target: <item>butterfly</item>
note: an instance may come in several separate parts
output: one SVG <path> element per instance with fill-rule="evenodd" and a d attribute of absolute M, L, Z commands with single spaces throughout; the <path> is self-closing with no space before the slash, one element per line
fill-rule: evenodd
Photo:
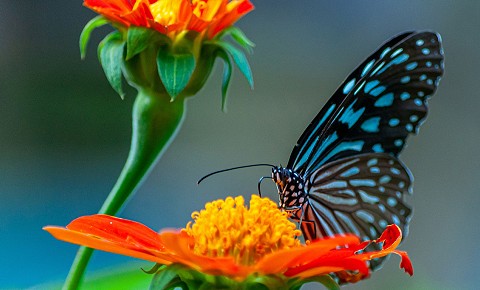
<path fill-rule="evenodd" d="M 338 234 L 352 233 L 364 240 L 373 240 L 378 238 L 388 224 L 396 224 L 401 228 L 403 235 L 407 235 L 412 209 L 406 202 L 406 196 L 410 194 L 413 178 L 409 170 L 398 158 L 409 135 L 417 133 L 427 114 L 427 101 L 435 92 L 444 70 L 442 45 L 440 35 L 433 32 L 405 32 L 394 37 L 379 48 L 353 71 L 339 87 L 300 137 L 293 149 L 286 167 L 263 164 L 258 164 L 236 167 L 210 173 L 198 182 L 216 173 L 253 166 L 272 166 L 272 175 L 260 178 L 259 185 L 266 178 L 271 178 L 276 185 L 279 196 L 279 207 L 289 213 L 292 219 L 298 221 L 305 240 L 313 240 Z M 375 270 L 383 260 L 371 261 L 370 267 Z"/>
<path fill-rule="evenodd" d="M 405 200 L 406 195 L 410 194 L 413 178 L 409 170 L 398 158 L 409 135 L 417 133 L 427 114 L 427 101 L 434 94 L 444 70 L 441 36 L 433 32 L 420 32 L 406 32 L 394 37 L 379 48 L 353 71 L 339 87 L 300 137 L 293 149 L 286 167 L 272 167 L 272 178 L 278 190 L 280 207 L 290 213 L 292 219 L 300 221 L 300 227 L 306 240 L 312 240 L 337 234 L 353 233 L 365 240 L 377 239 L 388 224 L 396 224 L 407 234 L 412 210 Z"/>

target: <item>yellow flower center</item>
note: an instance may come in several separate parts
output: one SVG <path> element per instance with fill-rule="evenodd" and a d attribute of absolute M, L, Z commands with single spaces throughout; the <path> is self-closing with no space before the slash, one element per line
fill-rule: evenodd
<path fill-rule="evenodd" d="M 165 26 L 171 25 L 177 23 L 177 18 L 179 14 L 182 1 L 160 0 L 150 5 L 150 10 L 154 18 L 155 22 Z"/>
<path fill-rule="evenodd" d="M 195 239 L 194 250 L 196 254 L 214 257 L 224 257 L 231 256 L 239 263 L 245 265 L 253 264 L 264 255 L 275 251 L 299 246 L 300 242 L 296 237 L 301 235 L 295 224 L 288 220 L 287 213 L 279 210 L 274 202 L 266 198 L 261 198 L 256 195 L 252 195 L 249 208 L 244 205 L 244 199 L 241 195 L 235 198 L 229 197 L 224 200 L 217 200 L 206 204 L 205 209 L 198 212 L 193 212 L 192 217 L 195 221 L 187 224 L 185 231 Z"/>
<path fill-rule="evenodd" d="M 211 21 L 216 14 L 220 7 L 224 1 L 220 0 L 192 0 L 191 2 L 194 8 L 193 9 L 193 13 L 199 18 L 205 21 Z"/>

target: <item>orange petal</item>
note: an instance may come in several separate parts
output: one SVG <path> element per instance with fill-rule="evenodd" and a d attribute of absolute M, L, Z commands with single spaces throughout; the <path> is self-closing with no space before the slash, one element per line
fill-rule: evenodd
<path fill-rule="evenodd" d="M 382 234 L 379 239 L 378 239 L 373 242 L 379 243 L 383 242 L 382 250 L 371 252 L 360 254 L 356 256 L 362 257 L 365 260 L 369 260 L 385 256 L 393 252 L 400 243 L 402 238 L 402 234 L 400 228 L 396 225 L 388 225 Z"/>
<path fill-rule="evenodd" d="M 66 226 L 67 229 L 84 233 L 96 236 L 100 238 L 128 246 L 132 246 L 142 248 L 146 248 L 158 250 L 163 250 L 163 246 L 160 241 L 158 233 L 140 223 L 107 215 L 96 214 L 98 215 L 84 216 L 76 219 Z"/>
<path fill-rule="evenodd" d="M 401 258 L 400 268 L 405 269 L 403 270 L 411 276 L 413 275 L 413 266 L 411 261 L 407 253 L 403 251 L 396 251 L 398 250 L 392 252 L 400 256 Z"/>
<path fill-rule="evenodd" d="M 305 278 L 337 272 L 346 270 L 351 271 L 358 271 L 366 276 L 370 273 L 366 262 L 351 256 L 352 257 L 344 258 L 332 257 L 324 259 L 320 258 L 313 262 L 308 264 L 293 268 L 289 270 L 284 273 L 285 276 L 290 277 L 294 276 L 296 277 Z"/>
<path fill-rule="evenodd" d="M 398 241 L 398 244 L 402 238 L 402 234 L 400 229 L 397 225 L 393 224 L 387 226 L 381 235 L 375 242 L 378 243 L 382 242 L 384 243 L 382 247 L 383 249 L 388 248 L 392 246 Z"/>
<path fill-rule="evenodd" d="M 373 252 L 365 253 L 356 256 L 364 260 L 369 260 L 385 256 L 389 254 L 394 253 L 400 256 L 401 260 L 400 267 L 407 273 L 411 276 L 413 275 L 413 266 L 409 257 L 406 252 L 400 251 L 395 250 L 401 241 L 402 235 L 401 231 L 399 227 L 395 225 L 389 225 L 382 234 L 379 239 L 375 240 L 376 244 L 377 243 L 383 242 L 382 250 Z"/>
<path fill-rule="evenodd" d="M 224 15 L 222 15 L 212 23 L 209 29 L 209 37 L 213 37 L 221 31 L 228 27 L 232 25 L 242 17 L 254 9 L 253 4 L 248 0 L 240 0 L 238 1 L 232 1 L 227 4 L 227 10 Z"/>
<path fill-rule="evenodd" d="M 109 8 L 113 9 L 117 11 L 123 11 L 125 12 L 131 10 L 133 6 L 132 5 L 129 0 L 106 0 L 108 1 L 102 0 L 85 0 L 83 4 L 84 5 L 89 8 L 101 7 L 102 8 Z"/>
<path fill-rule="evenodd" d="M 48 226 L 44 228 L 58 239 L 72 243 L 110 252 L 134 257 L 164 264 L 168 264 L 172 262 L 171 255 L 162 244 L 158 233 L 139 223 L 107 215 L 93 215 L 78 218 L 73 221 L 65 228 Z"/>
<path fill-rule="evenodd" d="M 111 241 L 100 239 L 97 237 L 84 233 L 63 228 L 59 227 L 48 226 L 43 228 L 51 234 L 57 239 L 75 244 L 81 245 L 92 248 L 109 252 L 128 256 L 141 259 L 163 264 L 169 264 L 171 263 L 167 255 L 162 255 L 163 257 L 144 252 L 143 248 L 136 249 L 126 248 L 120 245 L 111 242 Z"/>
<path fill-rule="evenodd" d="M 139 26 L 145 26 L 146 22 L 144 11 L 143 9 L 134 9 L 134 5 L 129 0 L 111 0 L 107 1 L 103 0 L 85 0 L 83 4 L 87 7 L 111 20 L 122 24 L 128 27 L 128 26 L 132 25 Z M 140 5 L 135 5 L 137 7 Z"/>
<path fill-rule="evenodd" d="M 160 233 L 162 244 L 171 252 L 175 254 L 174 257 L 178 263 L 180 263 L 209 274 L 224 274 L 232 276 L 236 276 L 240 274 L 240 267 L 237 265 L 232 257 L 219 257 L 213 258 L 204 256 L 196 255 L 190 247 L 190 243 L 191 237 L 186 234 L 187 233 L 182 232 L 178 234 L 174 234 L 169 232 Z"/>
<path fill-rule="evenodd" d="M 324 255 L 339 246 L 351 245 L 359 243 L 359 238 L 353 235 L 347 235 L 343 236 L 334 236 L 334 237 L 317 240 L 312 242 L 308 245 L 297 248 L 283 250 L 275 252 L 266 256 L 258 262 L 256 267 L 259 272 L 266 274 L 279 273 L 296 266 L 307 263 L 319 257 Z"/>

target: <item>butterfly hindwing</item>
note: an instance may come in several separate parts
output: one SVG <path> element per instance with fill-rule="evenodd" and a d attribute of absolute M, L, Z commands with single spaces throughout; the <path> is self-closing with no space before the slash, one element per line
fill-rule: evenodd
<path fill-rule="evenodd" d="M 307 176 L 329 162 L 345 157 L 366 153 L 387 153 L 397 156 L 401 151 L 409 134 L 417 131 L 427 112 L 427 99 L 435 92 L 439 79 L 443 72 L 443 53 L 439 35 L 431 32 L 410 33 L 399 35 L 384 45 L 358 67 L 337 90 L 333 96 L 303 134 L 292 153 L 287 167 L 302 175 Z"/>
<path fill-rule="evenodd" d="M 410 190 L 412 178 L 403 164 L 393 156 L 382 153 L 369 153 L 343 158 L 325 165 L 313 173 L 305 183 L 308 190 L 308 202 L 303 206 L 304 222 L 301 226 L 306 239 L 310 240 L 321 237 L 331 236 L 335 234 L 353 233 L 366 240 L 377 239 L 388 224 L 398 224 L 406 236 L 408 229 L 408 223 L 411 213 L 411 209 L 405 202 L 405 196 Z M 301 214 L 300 210 L 297 215 Z"/>

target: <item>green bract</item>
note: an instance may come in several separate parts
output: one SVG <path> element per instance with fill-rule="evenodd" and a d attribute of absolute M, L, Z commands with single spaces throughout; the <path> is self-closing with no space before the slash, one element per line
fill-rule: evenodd
<path fill-rule="evenodd" d="M 339 286 L 329 275 L 325 275 L 317 277 L 304 279 L 286 277 L 282 275 L 252 275 L 241 281 L 238 281 L 224 276 L 203 274 L 180 264 L 173 264 L 166 266 L 155 266 L 149 273 L 156 272 L 150 286 L 150 290 L 164 290 L 177 289 L 190 290 L 194 289 L 205 290 L 227 289 L 240 290 L 245 290 L 250 289 L 257 290 L 275 290 L 280 289 L 299 290 L 303 284 L 313 282 L 321 283 L 326 289 L 333 290 L 340 290 Z"/>
<path fill-rule="evenodd" d="M 229 27 L 212 39 L 207 40 L 203 39 L 203 35 L 192 31 L 182 33 L 173 40 L 153 29 L 132 26 L 126 29 L 121 27 L 105 37 L 98 46 L 98 56 L 107 79 L 114 90 L 123 98 L 122 77 L 132 86 L 139 90 L 146 89 L 168 94 L 173 102 L 178 97 L 184 98 L 193 95 L 202 88 L 209 76 L 216 59 L 220 58 L 224 64 L 224 71 L 222 85 L 222 108 L 225 109 L 228 89 L 232 74 L 233 64 L 235 64 L 253 89 L 253 79 L 250 67 L 244 51 L 251 53 L 254 45 L 241 30 L 235 27 Z M 91 33 L 95 28 L 110 23 L 100 16 L 93 19 L 85 26 L 80 38 L 80 47 L 82 59 L 86 53 L 86 48 Z M 225 39 L 228 35 L 237 47 Z"/>

